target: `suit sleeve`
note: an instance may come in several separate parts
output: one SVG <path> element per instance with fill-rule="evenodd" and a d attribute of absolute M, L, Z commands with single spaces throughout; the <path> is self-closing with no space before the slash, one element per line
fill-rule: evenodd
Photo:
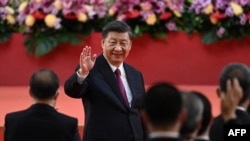
<path fill-rule="evenodd" d="M 78 65 L 75 70 L 75 71 L 66 81 L 64 85 L 64 88 L 65 94 L 73 98 L 82 98 L 83 96 L 82 97 L 83 91 L 83 89 L 87 87 L 85 87 L 86 84 L 85 79 L 82 84 L 78 83 L 78 77 L 76 73 L 76 72 L 79 68 L 80 66 Z"/>

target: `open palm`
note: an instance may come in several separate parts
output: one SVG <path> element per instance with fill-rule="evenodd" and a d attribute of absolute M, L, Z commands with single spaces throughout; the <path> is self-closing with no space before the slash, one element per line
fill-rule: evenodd
<path fill-rule="evenodd" d="M 93 54 L 91 57 L 91 47 L 89 46 L 85 46 L 87 47 L 84 47 L 80 56 L 80 74 L 83 75 L 88 73 L 93 67 L 95 63 L 96 59 L 96 54 Z"/>

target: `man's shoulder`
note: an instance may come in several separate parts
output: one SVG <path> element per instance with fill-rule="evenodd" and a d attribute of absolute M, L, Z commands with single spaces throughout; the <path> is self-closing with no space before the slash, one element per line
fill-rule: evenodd
<path fill-rule="evenodd" d="M 14 117 L 24 115 L 26 113 L 27 109 L 23 110 L 15 111 L 7 113 L 6 114 L 5 116 L 8 117 Z"/>
<path fill-rule="evenodd" d="M 138 69 L 131 65 L 125 62 L 124 63 L 124 68 L 127 70 L 132 71 L 137 73 L 141 73 Z"/>
<path fill-rule="evenodd" d="M 78 119 L 77 118 L 70 115 L 68 115 L 64 113 L 57 112 L 59 117 L 65 120 L 73 121 L 77 121 Z"/>

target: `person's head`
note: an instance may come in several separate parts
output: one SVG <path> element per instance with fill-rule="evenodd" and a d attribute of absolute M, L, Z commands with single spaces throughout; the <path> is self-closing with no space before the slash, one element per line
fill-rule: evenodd
<path fill-rule="evenodd" d="M 243 91 L 243 95 L 241 101 L 240 99 L 239 105 L 240 105 L 249 99 L 250 91 L 250 72 L 248 66 L 244 64 L 240 63 L 231 63 L 227 65 L 222 69 L 219 80 L 220 87 L 218 91 L 218 95 L 220 91 L 225 92 L 226 92 L 226 84 L 227 80 L 233 80 L 233 78 L 237 78 L 241 87 Z"/>
<path fill-rule="evenodd" d="M 211 103 L 207 97 L 202 93 L 197 91 L 191 91 L 191 93 L 192 93 L 199 97 L 200 98 L 202 102 L 204 107 L 202 115 L 202 118 L 201 127 L 198 132 L 198 136 L 202 135 L 206 132 L 209 132 L 210 126 L 212 122 L 213 117 L 212 114 L 212 110 Z"/>
<path fill-rule="evenodd" d="M 102 43 L 103 53 L 108 62 L 115 66 L 119 66 L 126 58 L 131 50 L 132 42 L 133 35 L 130 27 L 125 22 L 119 21 L 112 21 L 105 26 L 102 31 Z"/>
<path fill-rule="evenodd" d="M 46 101 L 51 99 L 55 99 L 56 98 L 58 94 L 59 84 L 59 79 L 55 72 L 49 69 L 41 69 L 32 74 L 32 75 L 30 79 L 30 91 L 29 89 L 30 94 L 35 100 L 42 101 Z"/>
<path fill-rule="evenodd" d="M 186 118 L 184 122 L 181 127 L 180 134 L 185 138 L 192 138 L 196 137 L 198 131 L 200 127 L 200 125 L 202 118 L 203 109 L 203 104 L 200 98 L 194 94 L 190 92 L 183 91 L 181 94 L 182 94 L 183 101 L 184 103 L 184 107 L 186 111 Z"/>
<path fill-rule="evenodd" d="M 179 130 L 183 116 L 183 110 L 182 99 L 181 95 L 179 91 L 176 87 L 171 84 L 164 82 L 159 82 L 159 83 L 152 85 L 147 91 L 144 98 L 143 102 L 144 110 L 142 116 L 150 132 L 151 131 L 155 131 L 158 129 L 165 129 L 175 127 L 179 122 L 179 126 L 177 130 Z"/>

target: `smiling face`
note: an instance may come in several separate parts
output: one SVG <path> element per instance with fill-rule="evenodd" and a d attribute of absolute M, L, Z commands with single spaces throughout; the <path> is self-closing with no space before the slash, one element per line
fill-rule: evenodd
<path fill-rule="evenodd" d="M 131 49 L 132 41 L 130 40 L 128 32 L 116 32 L 113 31 L 109 32 L 106 38 L 102 40 L 102 45 L 104 57 L 106 58 L 109 63 L 117 67 L 119 67 L 121 63 L 125 60 L 129 53 Z"/>

